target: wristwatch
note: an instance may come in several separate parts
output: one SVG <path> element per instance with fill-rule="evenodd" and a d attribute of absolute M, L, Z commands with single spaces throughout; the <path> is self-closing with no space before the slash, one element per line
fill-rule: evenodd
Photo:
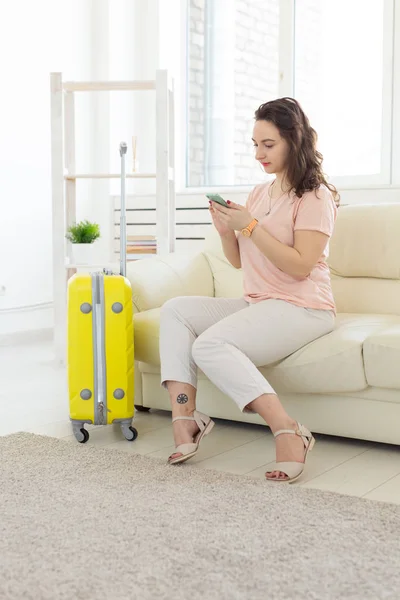
<path fill-rule="evenodd" d="M 248 226 L 241 230 L 241 234 L 246 237 L 250 237 L 251 236 L 254 229 L 258 223 L 258 220 L 254 218 L 249 224 Z"/>

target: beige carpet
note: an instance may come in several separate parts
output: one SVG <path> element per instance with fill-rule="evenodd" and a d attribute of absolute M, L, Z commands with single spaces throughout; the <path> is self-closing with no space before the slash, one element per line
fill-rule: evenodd
<path fill-rule="evenodd" d="M 271 484 L 251 478 L 198 469 L 188 464 L 172 468 L 161 461 L 114 450 L 81 445 L 52 438 L 22 433 L 0 438 L 0 600 L 119 600 L 217 600 L 344 599 L 398 599 L 400 595 L 400 507 L 287 485 Z"/>

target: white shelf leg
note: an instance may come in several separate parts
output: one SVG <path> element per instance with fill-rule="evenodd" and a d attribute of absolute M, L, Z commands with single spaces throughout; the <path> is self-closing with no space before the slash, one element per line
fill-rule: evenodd
<path fill-rule="evenodd" d="M 63 104 L 62 77 L 60 73 L 51 73 L 51 148 L 52 208 L 53 288 L 54 320 L 54 338 L 56 359 L 60 362 L 65 362 L 66 350 L 66 283 L 65 260 L 65 234 L 63 190 L 64 186 L 63 169 L 63 122 L 62 118 Z"/>
<path fill-rule="evenodd" d="M 175 194 L 175 152 L 174 135 L 175 131 L 174 112 L 174 93 L 173 82 L 171 79 L 168 86 L 168 98 L 169 120 L 169 129 L 168 133 L 169 137 L 169 163 L 170 169 L 168 169 L 169 205 L 169 252 L 174 252 L 176 243 L 176 217 Z"/>
<path fill-rule="evenodd" d="M 156 75 L 156 121 L 157 125 L 156 134 L 156 222 L 157 248 L 157 253 L 161 255 L 169 254 L 170 248 L 170 239 L 171 235 L 170 226 L 170 206 L 169 197 L 170 193 L 169 184 L 169 166 L 170 162 L 169 155 L 169 99 L 167 71 L 163 70 L 157 70 Z"/>
<path fill-rule="evenodd" d="M 76 173 L 75 147 L 75 121 L 74 98 L 74 92 L 66 92 L 64 99 L 64 124 L 65 140 L 64 153 L 65 167 L 68 173 Z M 67 227 L 76 221 L 76 179 L 66 180 L 66 225 Z"/>
<path fill-rule="evenodd" d="M 75 147 L 75 106 L 74 99 L 75 97 L 73 92 L 66 92 L 64 96 L 64 155 L 65 167 L 68 173 L 76 173 Z M 71 225 L 76 222 L 76 179 L 65 181 L 65 199 L 66 205 L 65 212 L 66 224 L 66 229 Z M 67 270 L 67 280 L 77 271 L 74 269 Z M 70 243 L 66 241 L 66 248 L 70 255 Z"/>

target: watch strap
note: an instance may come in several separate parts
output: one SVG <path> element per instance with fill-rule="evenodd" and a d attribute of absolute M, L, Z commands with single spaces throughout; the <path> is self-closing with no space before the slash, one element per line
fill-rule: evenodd
<path fill-rule="evenodd" d="M 254 218 L 248 225 L 248 226 L 244 228 L 246 230 L 251 234 L 258 223 L 258 220 Z"/>

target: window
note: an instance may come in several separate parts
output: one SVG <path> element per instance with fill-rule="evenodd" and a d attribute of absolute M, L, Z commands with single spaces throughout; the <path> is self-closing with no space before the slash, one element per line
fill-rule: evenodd
<path fill-rule="evenodd" d="M 393 0 L 376 0 L 365 8 L 365 0 L 225 0 L 188 0 L 187 62 L 186 187 L 204 187 L 250 185 L 266 179 L 255 159 L 251 139 L 255 110 L 264 102 L 285 95 L 291 95 L 299 100 L 318 134 L 318 146 L 324 157 L 324 170 L 335 183 L 390 183 L 392 43 L 393 39 Z"/>
<path fill-rule="evenodd" d="M 384 0 L 375 0 L 365 8 L 365 0 L 323 0 L 295 0 L 295 68 L 294 95 L 301 103 L 319 137 L 319 147 L 323 154 L 325 171 L 331 176 L 377 175 L 381 172 L 382 116 Z"/>
<path fill-rule="evenodd" d="M 253 146 L 251 141 L 255 110 L 265 101 L 277 97 L 279 88 L 279 0 L 188 0 L 188 55 L 187 168 L 187 186 L 244 185 L 266 178 L 263 172 L 255 162 Z"/>

